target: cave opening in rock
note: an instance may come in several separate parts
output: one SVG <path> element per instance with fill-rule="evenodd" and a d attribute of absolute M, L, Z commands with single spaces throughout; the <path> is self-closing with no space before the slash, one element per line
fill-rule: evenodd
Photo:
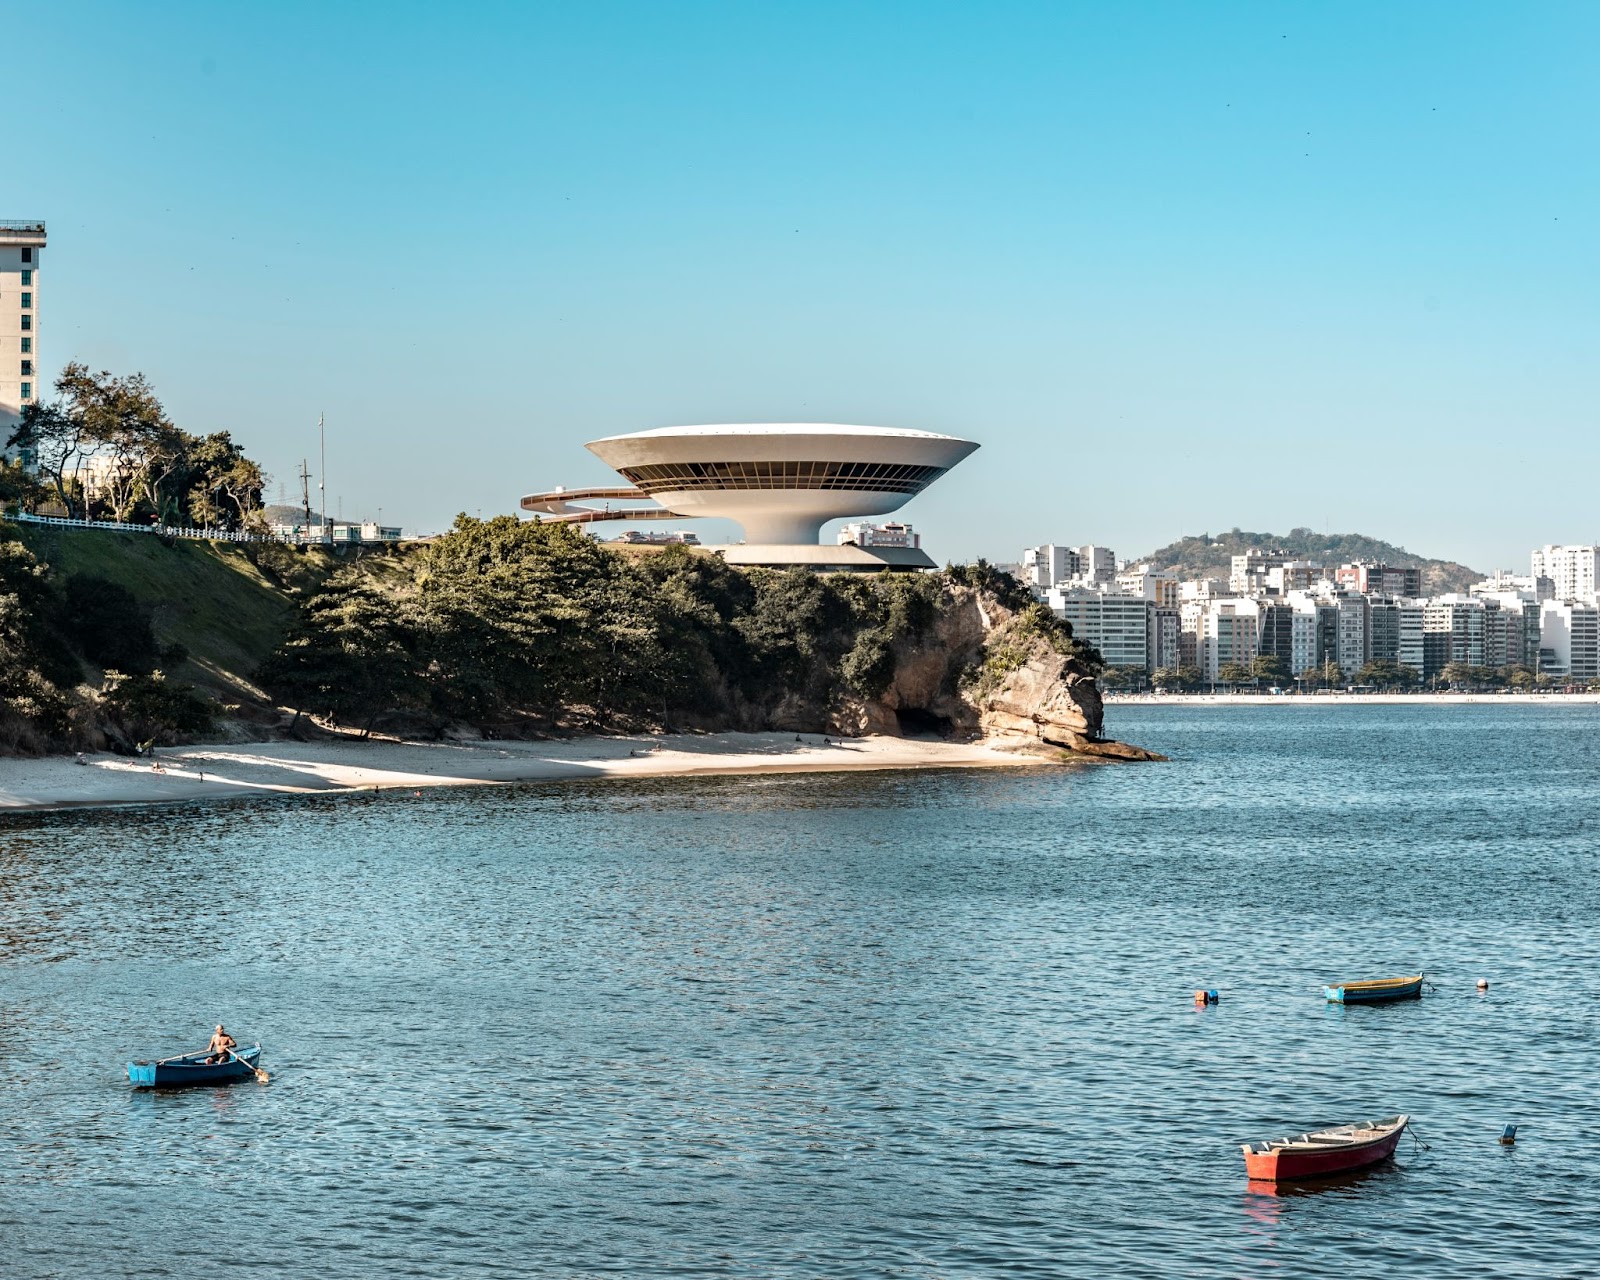
<path fill-rule="evenodd" d="M 900 708 L 896 712 L 900 734 L 907 737 L 925 736 L 950 737 L 954 727 L 952 720 L 948 717 L 920 708 Z"/>

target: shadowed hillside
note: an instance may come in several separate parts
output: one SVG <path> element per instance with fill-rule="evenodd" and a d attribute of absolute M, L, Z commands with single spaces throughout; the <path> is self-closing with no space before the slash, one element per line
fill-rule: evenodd
<path fill-rule="evenodd" d="M 1396 567 L 1420 567 L 1424 594 L 1464 591 L 1485 575 L 1459 563 L 1423 557 L 1390 543 L 1360 534 L 1322 534 L 1301 526 L 1284 535 L 1248 532 L 1236 528 L 1218 536 L 1203 535 L 1184 538 L 1142 557 L 1156 567 L 1176 569 L 1182 577 L 1229 577 L 1232 555 L 1280 549 L 1294 556 L 1333 565 L 1354 560 L 1379 561 Z"/>
<path fill-rule="evenodd" d="M 261 699 L 249 678 L 283 639 L 302 596 L 320 586 L 341 561 L 320 547 L 303 551 L 274 544 L 246 544 L 178 539 L 166 541 L 148 534 L 116 533 L 24 524 L 15 528 L 21 541 L 45 567 L 50 580 L 60 583 L 79 576 L 116 583 L 146 609 L 156 641 L 165 650 L 187 656 L 170 665 L 169 675 L 188 681 L 228 702 Z"/>

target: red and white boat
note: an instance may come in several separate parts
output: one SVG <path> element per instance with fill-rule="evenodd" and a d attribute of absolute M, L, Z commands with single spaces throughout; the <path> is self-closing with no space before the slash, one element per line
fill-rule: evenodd
<path fill-rule="evenodd" d="M 1409 1115 L 1399 1115 L 1384 1120 L 1335 1127 L 1298 1136 L 1242 1146 L 1249 1178 L 1253 1180 L 1278 1181 L 1323 1177 L 1361 1168 L 1384 1161 L 1392 1156 L 1409 1122 Z"/>

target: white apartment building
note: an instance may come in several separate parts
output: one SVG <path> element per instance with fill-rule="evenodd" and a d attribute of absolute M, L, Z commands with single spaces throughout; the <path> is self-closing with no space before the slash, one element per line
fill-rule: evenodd
<path fill-rule="evenodd" d="M 1334 602 L 1338 612 L 1336 662 L 1347 677 L 1352 678 L 1367 663 L 1368 603 L 1364 595 L 1339 596 Z"/>
<path fill-rule="evenodd" d="M 1132 667 L 1147 671 L 1150 651 L 1149 624 L 1152 607 L 1143 597 L 1130 595 L 1110 586 L 1097 587 L 1082 584 L 1048 589 L 1043 599 L 1051 610 L 1072 625 L 1074 637 L 1098 649 L 1108 667 Z"/>
<path fill-rule="evenodd" d="M 0 221 L 0 453 L 17 425 L 24 407 L 40 398 L 38 351 L 38 304 L 40 259 L 46 242 L 44 221 Z"/>
<path fill-rule="evenodd" d="M 1593 603 L 1556 601 L 1544 601 L 1540 606 L 1539 631 L 1539 670 L 1576 680 L 1600 678 L 1600 608 Z"/>
<path fill-rule="evenodd" d="M 1536 583 L 1541 578 L 1551 579 L 1554 600 L 1561 601 L 1596 600 L 1597 580 L 1600 576 L 1600 545 L 1548 545 L 1531 552 L 1531 575 Z"/>
<path fill-rule="evenodd" d="M 1116 557 L 1110 548 L 1090 544 L 1077 549 L 1080 566 L 1080 574 L 1087 582 L 1109 586 L 1114 584 L 1117 572 Z"/>
<path fill-rule="evenodd" d="M 1155 570 L 1146 562 L 1123 567 L 1117 574 L 1114 582 L 1120 589 L 1154 602 L 1159 608 L 1176 610 L 1179 602 L 1179 581 L 1173 572 L 1165 570 Z"/>
<path fill-rule="evenodd" d="M 1228 583 L 1220 579 L 1207 578 L 1183 580 L 1179 585 L 1179 597 L 1180 605 L 1185 602 L 1224 598 L 1230 595 Z"/>
<path fill-rule="evenodd" d="M 1025 548 L 1020 558 L 1024 583 L 1038 592 L 1066 583 L 1080 576 L 1081 564 L 1077 548 L 1052 544 Z"/>
<path fill-rule="evenodd" d="M 839 531 L 837 537 L 837 545 L 854 545 L 862 547 L 886 547 L 920 549 L 920 537 L 907 522 L 890 522 L 879 524 L 866 521 L 846 523 Z"/>
<path fill-rule="evenodd" d="M 1218 683 L 1220 669 L 1232 663 L 1248 668 L 1258 654 L 1258 606 L 1254 600 L 1231 598 L 1212 601 L 1205 608 L 1197 638 L 1197 655 L 1198 665 L 1209 683 Z"/>
<path fill-rule="evenodd" d="M 1324 579 L 1328 574 L 1321 563 L 1308 560 L 1294 560 L 1275 565 L 1268 569 L 1265 576 L 1267 591 L 1284 596 L 1291 591 L 1308 589 L 1315 583 Z"/>
<path fill-rule="evenodd" d="M 1252 552 L 1231 556 L 1231 570 L 1228 585 L 1231 593 L 1242 596 L 1267 588 L 1269 571 L 1285 564 L 1290 557 L 1280 551 Z"/>
<path fill-rule="evenodd" d="M 1318 666 L 1318 611 L 1316 605 L 1307 599 L 1293 603 L 1291 642 L 1291 659 L 1289 668 L 1292 675 L 1298 676 Z"/>
<path fill-rule="evenodd" d="M 1491 576 L 1469 587 L 1469 594 L 1480 596 L 1504 596 L 1514 594 L 1526 600 L 1537 600 L 1537 578 L 1518 575 L 1509 570 L 1495 570 Z"/>

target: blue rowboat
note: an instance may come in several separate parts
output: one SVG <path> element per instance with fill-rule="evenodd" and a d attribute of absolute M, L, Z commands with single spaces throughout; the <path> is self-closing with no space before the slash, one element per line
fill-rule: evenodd
<path fill-rule="evenodd" d="M 130 1082 L 137 1088 L 173 1088 L 186 1086 L 223 1084 L 251 1077 L 259 1062 L 261 1048 L 259 1043 L 250 1048 L 239 1051 L 225 1063 L 207 1063 L 206 1058 L 213 1056 L 204 1051 L 151 1063 L 129 1062 L 127 1069 Z"/>
<path fill-rule="evenodd" d="M 1412 976 L 1381 980 L 1354 982 L 1324 988 L 1327 1001 L 1340 1004 L 1379 1003 L 1408 999 L 1421 998 L 1424 974 Z"/>

